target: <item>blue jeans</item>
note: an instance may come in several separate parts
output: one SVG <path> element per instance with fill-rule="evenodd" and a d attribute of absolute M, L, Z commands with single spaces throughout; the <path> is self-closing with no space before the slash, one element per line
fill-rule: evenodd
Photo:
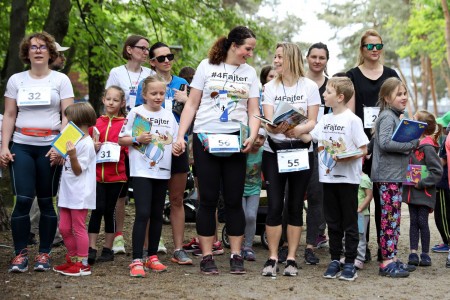
<path fill-rule="evenodd" d="M 12 188 L 14 196 L 14 206 L 11 218 L 12 235 L 15 247 L 16 255 L 20 253 L 22 249 L 26 248 L 30 230 L 30 210 L 35 196 L 37 196 L 38 203 L 41 213 L 39 228 L 40 243 L 39 248 L 39 253 L 49 253 L 57 227 L 57 218 L 54 206 L 54 197 L 56 196 L 61 172 L 61 166 L 50 166 L 50 161 L 48 157 L 45 157 L 51 146 L 36 146 L 16 143 L 12 142 L 10 148 L 11 153 L 15 154 L 14 161 L 10 165 L 10 169 Z"/>

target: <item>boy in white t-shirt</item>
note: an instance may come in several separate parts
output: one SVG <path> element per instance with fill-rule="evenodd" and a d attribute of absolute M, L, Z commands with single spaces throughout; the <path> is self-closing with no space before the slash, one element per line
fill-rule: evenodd
<path fill-rule="evenodd" d="M 353 281 L 357 276 L 354 260 L 357 256 L 357 250 L 359 238 L 357 209 L 358 205 L 358 190 L 362 168 L 362 158 L 367 152 L 368 139 L 364 132 L 361 119 L 346 107 L 346 103 L 350 100 L 354 93 L 354 88 L 350 79 L 345 77 L 334 77 L 329 80 L 324 94 L 325 106 L 332 108 L 333 113 L 323 116 L 310 134 L 304 134 L 299 137 L 305 142 L 312 140 L 318 141 L 319 163 L 319 180 L 323 183 L 324 195 L 324 216 L 328 226 L 330 254 L 332 260 L 323 276 L 327 278 L 337 278 L 349 281 Z M 345 233 L 345 261 L 342 272 L 339 261 L 342 249 L 342 239 Z M 337 154 L 354 152 L 361 150 L 358 154 L 344 158 L 337 158 Z"/>

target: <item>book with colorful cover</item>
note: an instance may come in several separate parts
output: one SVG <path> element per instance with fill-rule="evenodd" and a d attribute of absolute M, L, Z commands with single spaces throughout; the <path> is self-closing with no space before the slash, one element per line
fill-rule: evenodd
<path fill-rule="evenodd" d="M 85 133 L 72 122 L 70 121 L 64 128 L 55 138 L 51 145 L 59 154 L 65 158 L 67 155 L 67 149 L 66 145 L 68 141 L 71 141 L 73 145 L 75 145 L 81 140 Z"/>
<path fill-rule="evenodd" d="M 400 142 L 409 142 L 420 138 L 420 137 L 424 131 L 428 123 L 407 119 L 402 119 L 393 134 L 392 139 L 393 141 Z"/>
<path fill-rule="evenodd" d="M 404 182 L 402 183 L 405 185 L 415 185 L 421 180 L 427 177 L 428 177 L 429 173 L 425 165 L 419 165 L 409 164 L 407 167 L 406 178 Z"/>
<path fill-rule="evenodd" d="M 144 132 L 150 132 L 151 128 L 151 123 L 144 117 L 139 114 L 136 114 L 133 124 L 132 129 L 132 137 L 136 137 L 140 135 Z M 143 144 L 139 145 L 133 145 L 134 148 L 143 154 L 145 153 L 145 148 L 146 150 L 147 145 Z"/>
<path fill-rule="evenodd" d="M 93 126 L 92 134 L 92 138 L 94 142 L 94 143 L 98 143 L 100 138 L 100 133 L 97 127 Z"/>
<path fill-rule="evenodd" d="M 286 121 L 289 125 L 289 129 L 291 129 L 298 125 L 303 123 L 308 120 L 307 116 L 301 113 L 300 111 L 290 104 L 285 102 L 280 102 L 277 107 L 274 114 L 272 122 L 266 118 L 262 116 L 253 116 L 255 117 L 263 122 L 267 123 L 275 127 L 276 127 L 281 123 Z"/>
<path fill-rule="evenodd" d="M 246 125 L 242 123 L 240 123 L 240 135 L 239 137 L 241 146 L 243 149 L 243 144 L 245 141 L 250 135 L 250 130 L 249 126 Z"/>
<path fill-rule="evenodd" d="M 338 153 L 337 152 L 336 156 L 338 159 L 342 159 L 344 158 L 351 157 L 355 156 L 360 155 L 363 153 L 359 148 L 358 150 L 346 152 Z"/>

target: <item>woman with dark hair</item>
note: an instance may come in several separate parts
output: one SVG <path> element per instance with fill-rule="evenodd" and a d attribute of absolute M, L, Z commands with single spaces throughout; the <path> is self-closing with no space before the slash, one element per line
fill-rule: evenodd
<path fill-rule="evenodd" d="M 135 106 L 138 86 L 139 82 L 155 73 L 151 69 L 141 66 L 148 60 L 149 52 L 149 41 L 146 37 L 139 35 L 130 35 L 125 42 L 122 51 L 122 57 L 127 60 L 126 64 L 111 69 L 109 76 L 106 83 L 105 89 L 113 85 L 121 87 L 125 93 L 126 104 L 127 112 Z M 121 253 L 125 255 L 125 243 L 122 233 L 124 225 L 125 213 L 125 202 L 129 184 L 125 184 L 116 205 L 115 215 L 116 231 L 112 250 L 117 254 Z M 127 175 L 129 175 L 128 156 L 125 161 L 126 163 Z"/>
<path fill-rule="evenodd" d="M 245 219 L 242 202 L 246 172 L 246 153 L 250 151 L 258 133 L 260 121 L 252 116 L 258 114 L 259 83 L 255 69 L 247 64 L 247 59 L 251 58 L 256 44 L 255 34 L 245 26 L 238 26 L 231 30 L 227 37 L 221 37 L 214 43 L 209 52 L 208 59 L 203 60 L 198 67 L 191 85 L 190 95 L 182 113 L 177 141 L 174 147 L 174 153 L 179 156 L 186 150 L 186 144 L 183 139 L 195 116 L 194 126 L 193 149 L 199 185 L 200 200 L 196 226 L 199 237 L 203 258 L 200 264 L 201 271 L 206 274 L 218 274 L 218 270 L 212 255 L 212 251 L 216 226 L 215 214 L 220 190 L 222 184 L 225 208 L 226 224 L 231 246 L 230 270 L 232 274 L 245 274 L 244 261 L 240 255 L 245 225 Z M 213 148 L 219 148 L 220 141 L 224 144 L 234 144 L 243 150 L 234 154 L 230 148 L 221 147 L 225 152 L 217 153 L 208 152 Z M 250 127 L 250 133 L 248 138 L 239 141 L 239 134 L 242 123 Z"/>
<path fill-rule="evenodd" d="M 64 113 L 65 108 L 72 104 L 74 95 L 72 86 L 69 79 L 65 74 L 51 70 L 49 66 L 58 56 L 54 38 L 46 32 L 32 34 L 24 38 L 21 43 L 19 56 L 24 63 L 30 66 L 29 70 L 12 75 L 8 81 L 5 96 L 5 110 L 2 131 L 2 146 L 0 155 L 1 165 L 6 167 L 10 162 L 10 170 L 12 186 L 15 197 L 15 203 L 11 218 L 12 233 L 16 257 L 12 261 L 9 268 L 9 272 L 26 272 L 28 268 L 28 256 L 27 243 L 30 230 L 30 218 L 29 214 L 35 195 L 41 212 L 39 231 L 40 241 L 39 252 L 34 261 L 34 271 L 46 271 L 50 269 L 50 253 L 57 226 L 57 217 L 53 206 L 57 192 L 61 168 L 52 157 L 51 143 L 56 136 L 67 123 L 67 119 Z"/>
<path fill-rule="evenodd" d="M 264 85 L 268 82 L 272 80 L 276 75 L 276 73 L 272 65 L 269 65 L 262 68 L 260 74 L 260 81 L 264 90 Z"/>

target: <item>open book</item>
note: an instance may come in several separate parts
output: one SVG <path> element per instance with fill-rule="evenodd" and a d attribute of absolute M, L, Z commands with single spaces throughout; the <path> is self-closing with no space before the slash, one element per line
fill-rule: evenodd
<path fill-rule="evenodd" d="M 70 121 L 64 128 L 56 137 L 52 143 L 51 146 L 60 153 L 61 156 L 66 157 L 67 153 L 66 142 L 71 141 L 73 145 L 76 145 L 81 139 L 84 135 L 84 132 L 80 129 L 72 122 Z"/>
<path fill-rule="evenodd" d="M 428 123 L 407 119 L 402 119 L 393 134 L 392 139 L 393 141 L 402 142 L 409 142 L 416 139 L 420 138 L 420 137 L 424 131 Z"/>
<path fill-rule="evenodd" d="M 338 153 L 337 152 L 336 156 L 338 159 L 342 159 L 344 158 L 351 157 L 355 156 L 360 155 L 363 153 L 359 148 L 358 150 L 346 152 Z"/>
<path fill-rule="evenodd" d="M 272 122 L 262 116 L 253 116 L 255 117 L 263 122 L 267 123 L 275 127 L 276 127 L 281 123 L 286 121 L 289 125 L 289 129 L 291 129 L 298 125 L 304 123 L 309 119 L 304 115 L 297 109 L 290 104 L 285 102 L 280 102 L 277 107 L 274 114 Z"/>

